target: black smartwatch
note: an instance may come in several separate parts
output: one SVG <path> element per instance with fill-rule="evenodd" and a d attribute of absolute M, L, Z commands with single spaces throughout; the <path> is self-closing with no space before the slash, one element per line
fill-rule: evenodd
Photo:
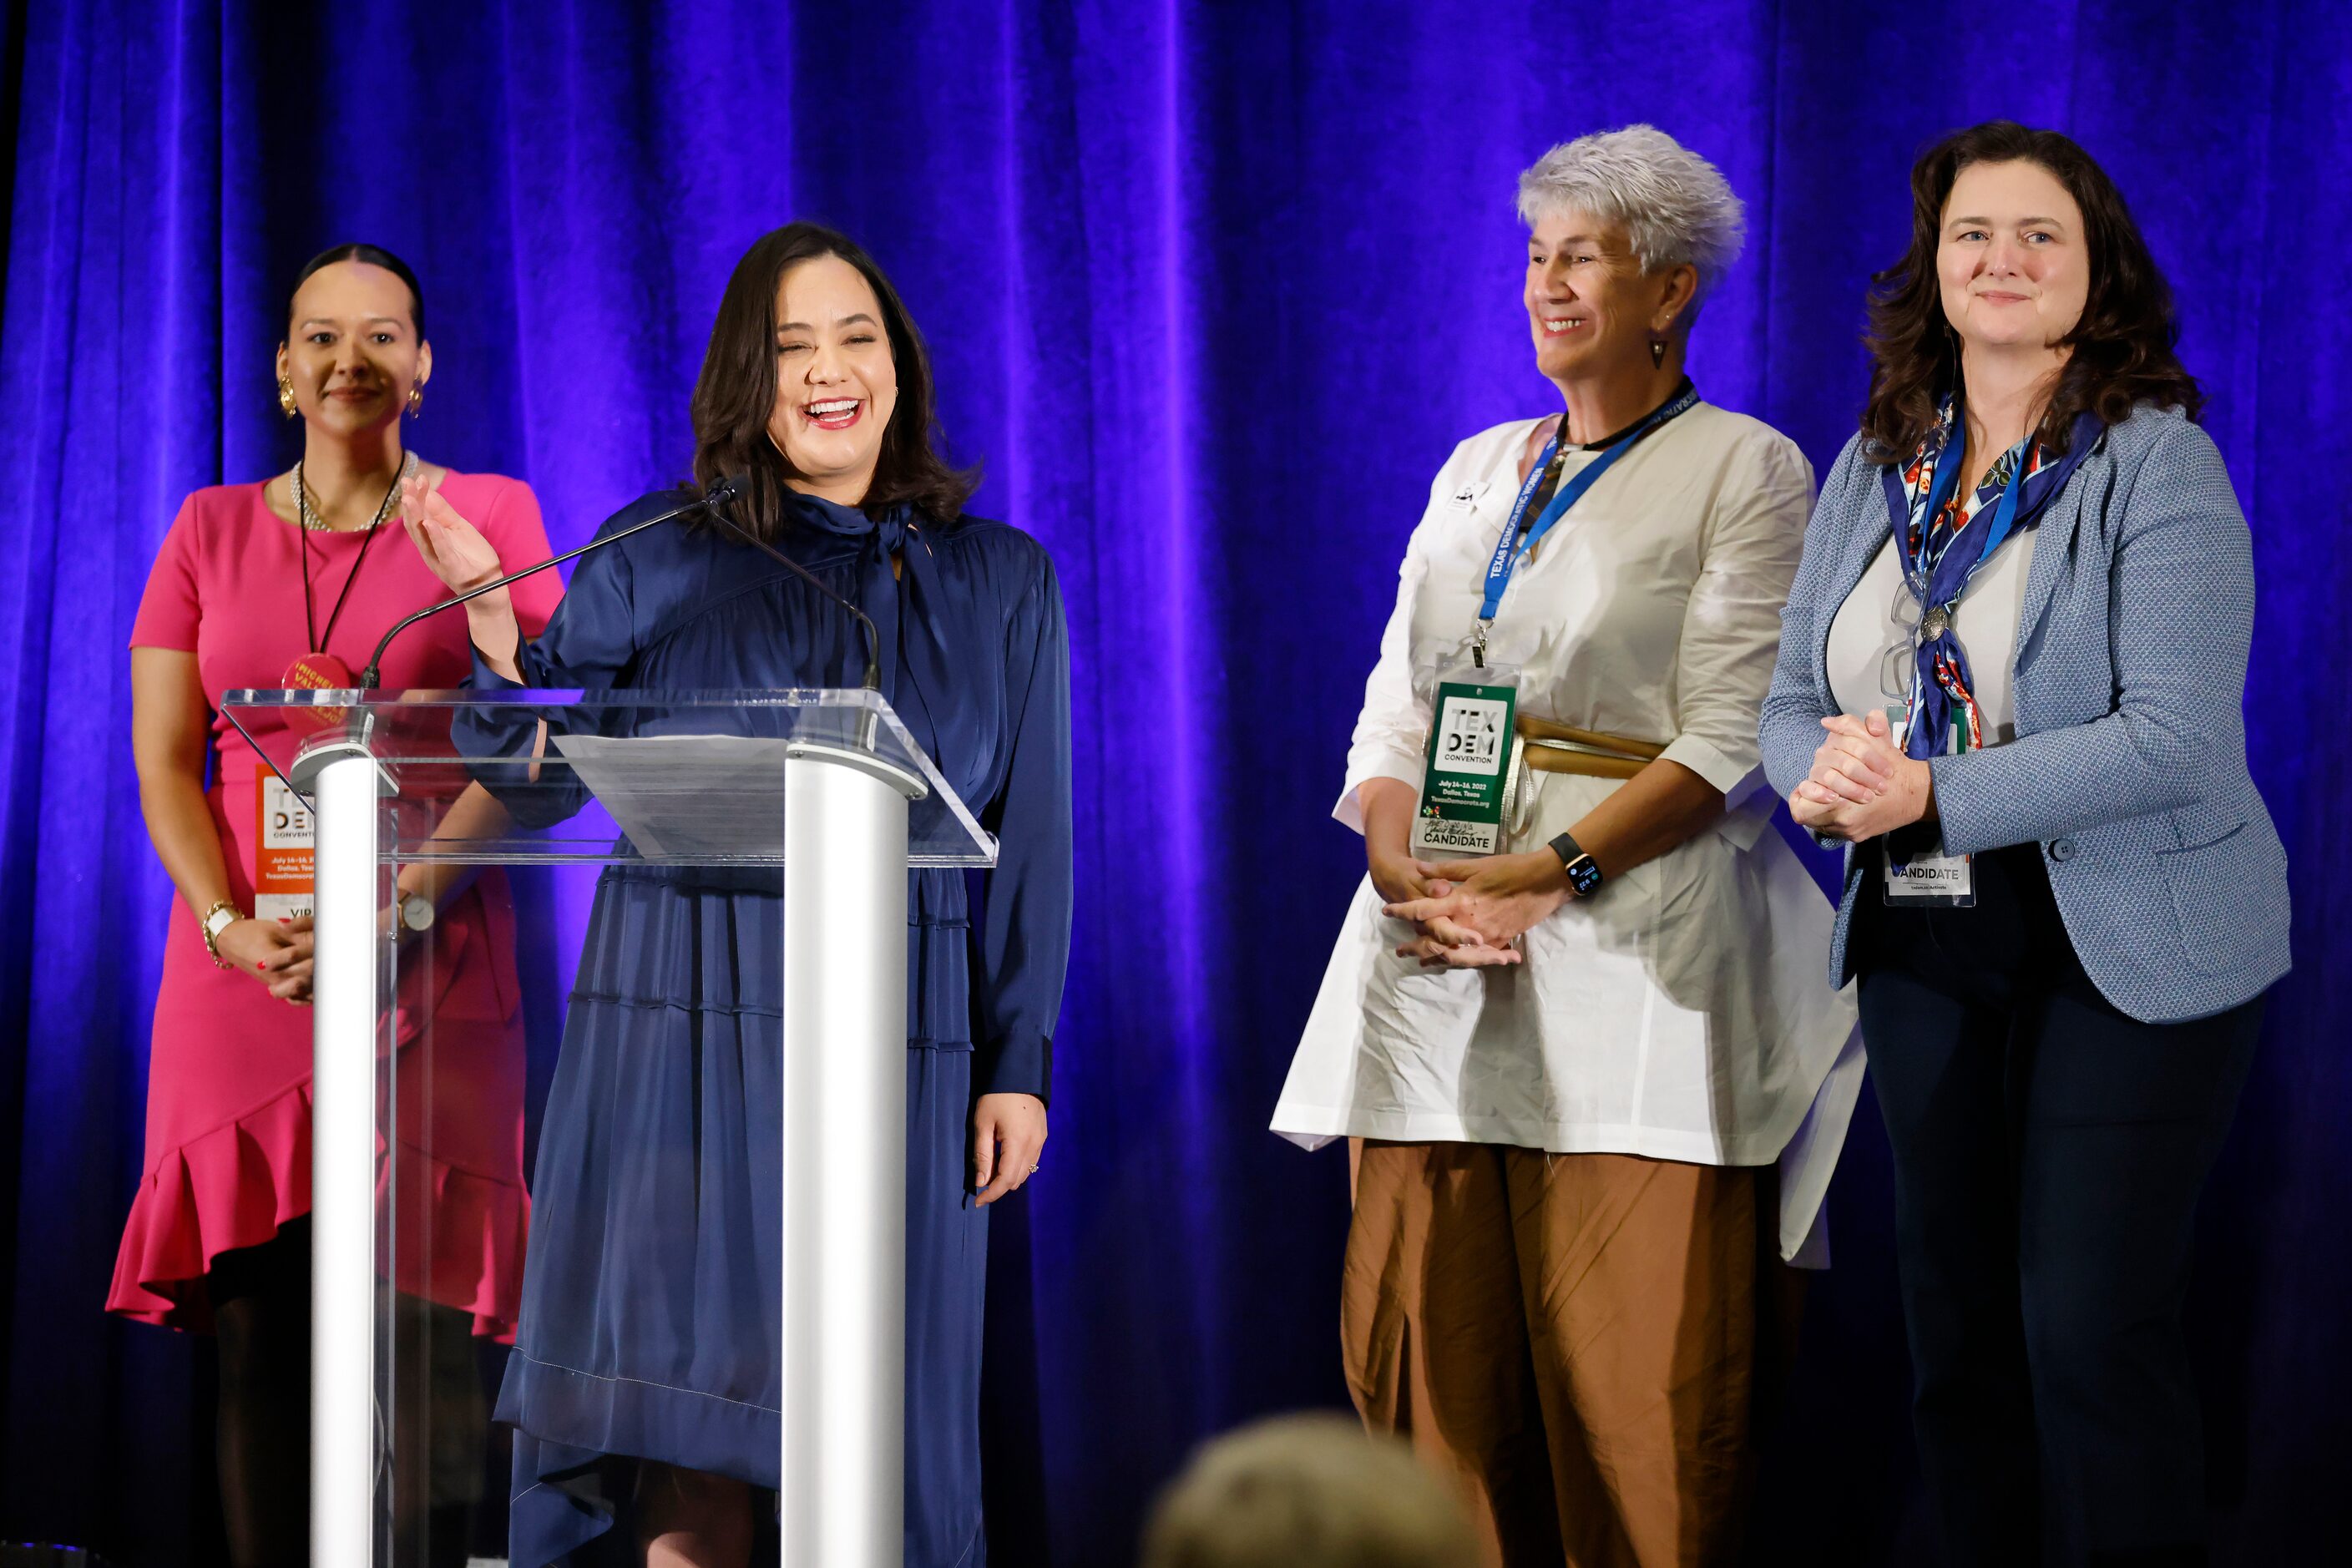
<path fill-rule="evenodd" d="M 1604 879 L 1602 872 L 1591 856 L 1581 848 L 1570 833 L 1563 832 L 1549 841 L 1549 847 L 1560 858 L 1574 895 L 1579 898 L 1589 898 L 1599 889 Z"/>

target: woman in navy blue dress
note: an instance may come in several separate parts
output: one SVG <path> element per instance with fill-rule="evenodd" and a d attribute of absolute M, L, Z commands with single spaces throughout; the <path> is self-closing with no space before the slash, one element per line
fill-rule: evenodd
<path fill-rule="evenodd" d="M 1066 641 L 1057 583 L 1043 547 L 1016 529 L 961 514 L 971 484 L 933 452 L 931 382 L 919 336 L 880 269 L 845 237 L 798 223 L 759 240 L 728 284 L 693 402 L 698 482 L 743 478 L 733 518 L 804 565 L 877 624 L 884 695 L 1002 847 L 971 910 L 962 872 L 910 873 L 906 1563 L 911 1568 L 982 1563 L 978 1404 L 987 1205 L 1026 1181 L 1043 1147 L 1052 1031 L 1064 984 L 1071 902 Z M 742 1563 L 777 1476 L 782 893 L 777 873 L 618 866 L 603 873 L 544 1121 L 520 1324 L 498 1415 L 517 1428 L 511 1533 L 515 1568 L 560 1562 L 628 1514 L 646 1563 Z M 469 603 L 478 685 L 689 689 L 857 686 L 866 655 L 854 624 L 783 566 L 708 524 L 657 528 L 585 556 L 543 636 L 525 643 L 500 593 Z M 453 588 L 496 574 L 488 547 L 436 494 L 406 497 L 411 535 Z M 606 522 L 614 533 L 679 500 L 649 494 Z"/>

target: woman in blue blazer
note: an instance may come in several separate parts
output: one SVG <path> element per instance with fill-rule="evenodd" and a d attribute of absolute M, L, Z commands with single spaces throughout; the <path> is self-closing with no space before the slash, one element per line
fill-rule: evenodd
<path fill-rule="evenodd" d="M 1800 825 L 1847 850 L 1830 979 L 1858 979 L 1861 1021 L 1895 1159 L 1898 1250 L 1922 1465 L 1955 1563 L 2202 1563 L 2204 1496 L 2198 1409 L 2179 1324 L 2198 1194 L 2228 1128 L 2255 1043 L 2264 990 L 2289 967 L 2284 854 L 2247 770 L 2242 710 L 2253 603 L 2250 538 L 2219 453 L 2194 420 L 2200 395 L 2174 354 L 2170 295 L 2112 181 L 2061 135 L 1997 121 L 1947 137 L 1916 163 L 1910 252 L 1874 281 L 1872 396 L 1811 521 L 1760 732 L 1765 767 Z"/>

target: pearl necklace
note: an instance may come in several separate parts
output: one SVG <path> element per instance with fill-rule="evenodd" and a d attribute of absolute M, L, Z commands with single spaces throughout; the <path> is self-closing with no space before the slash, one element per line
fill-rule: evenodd
<path fill-rule="evenodd" d="M 299 458 L 289 479 L 295 497 L 300 526 L 308 531 L 344 531 L 320 517 L 312 508 L 303 472 L 303 461 Z M 400 468 L 370 526 L 380 525 L 391 512 L 396 503 L 403 483 L 418 470 L 418 460 L 413 451 L 404 452 Z"/>

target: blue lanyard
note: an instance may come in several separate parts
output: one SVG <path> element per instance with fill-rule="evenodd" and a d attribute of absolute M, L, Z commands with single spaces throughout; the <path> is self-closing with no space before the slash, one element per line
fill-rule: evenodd
<path fill-rule="evenodd" d="M 1522 540 L 1519 526 L 1558 449 L 1566 421 L 1545 446 L 1520 490 L 1486 574 L 1484 596 L 1478 620 L 1476 644 L 1483 649 L 1485 628 L 1496 618 L 1503 595 L 1519 562 L 1617 460 L 1656 427 L 1687 411 L 1700 401 L 1696 387 L 1686 385 L 1683 392 L 1643 419 L 1562 485 Z"/>
<path fill-rule="evenodd" d="M 1897 549 L 1906 566 L 1906 579 L 1924 611 L 1953 605 L 1961 597 L 1975 570 L 1990 558 L 2012 530 L 2031 461 L 2032 436 L 2029 434 L 2017 451 L 2012 473 L 2002 492 L 1988 531 L 1972 557 L 1963 553 L 1956 557 L 1951 546 L 1959 541 L 1951 538 L 1932 564 L 1912 556 L 1907 541 L 1907 522 L 1897 531 Z M 1952 452 L 1948 438 L 1937 458 L 1937 464 L 1922 519 L 1919 557 L 1924 557 L 1936 519 L 1957 488 L 1962 464 Z M 1957 572 L 1946 570 L 1947 563 L 1966 563 Z"/>

